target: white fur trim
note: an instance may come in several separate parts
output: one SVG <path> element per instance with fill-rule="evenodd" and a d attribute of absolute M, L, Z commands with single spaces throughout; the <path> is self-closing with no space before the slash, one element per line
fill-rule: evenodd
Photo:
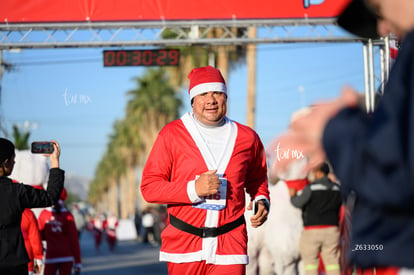
<path fill-rule="evenodd" d="M 208 92 L 222 92 L 227 94 L 227 91 L 226 86 L 224 83 L 220 82 L 212 82 L 208 83 L 205 83 L 199 84 L 193 87 L 190 91 L 190 99 L 191 99 L 197 95 L 202 94 Z"/>
<path fill-rule="evenodd" d="M 160 261 L 164 261 L 177 263 L 194 262 L 201 261 L 203 260 L 202 255 L 202 251 L 193 252 L 189 253 L 169 253 L 161 251 L 159 259 Z M 244 264 L 248 264 L 249 260 L 247 255 L 215 255 L 216 261 L 211 264 L 221 265 Z"/>
<path fill-rule="evenodd" d="M 195 181 L 197 180 L 191 180 L 193 181 L 189 181 L 187 185 L 187 193 L 191 202 L 193 203 L 197 203 L 203 200 L 197 195 L 195 187 Z"/>

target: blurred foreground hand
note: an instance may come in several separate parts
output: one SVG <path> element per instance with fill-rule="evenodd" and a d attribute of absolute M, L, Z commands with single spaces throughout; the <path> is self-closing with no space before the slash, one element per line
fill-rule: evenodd
<path fill-rule="evenodd" d="M 270 173 L 276 175 L 285 173 L 296 159 L 304 158 L 308 161 L 304 169 L 304 173 L 308 172 L 312 169 L 323 163 L 326 159 L 325 151 L 322 145 L 322 139 L 324 130 L 329 120 L 333 118 L 338 112 L 344 108 L 357 106 L 360 95 L 350 87 L 346 87 L 338 98 L 334 100 L 316 103 L 310 107 L 303 110 L 293 116 L 291 123 L 287 131 L 277 138 L 272 142 L 269 150 L 271 159 Z"/>

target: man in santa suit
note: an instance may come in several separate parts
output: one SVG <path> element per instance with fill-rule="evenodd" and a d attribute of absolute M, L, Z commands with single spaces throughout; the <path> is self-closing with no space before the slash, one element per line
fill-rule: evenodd
<path fill-rule="evenodd" d="M 265 151 L 258 135 L 250 128 L 233 121 L 226 117 L 227 103 L 227 91 L 225 82 L 219 70 L 209 66 L 193 69 L 189 75 L 190 82 L 189 91 L 193 111 L 185 114 L 179 119 L 167 124 L 158 135 L 143 171 L 141 189 L 144 199 L 151 203 L 168 204 L 169 221 L 161 236 L 162 240 L 160 260 L 168 262 L 169 274 L 245 274 L 246 264 L 248 263 L 246 226 L 244 218 L 245 206 L 245 189 L 252 199 L 247 209 L 256 208 L 256 214 L 249 218 L 253 227 L 258 227 L 266 221 L 269 205 L 269 197 Z"/>
<path fill-rule="evenodd" d="M 107 240 L 110 251 L 113 251 L 115 247 L 117 239 L 116 238 L 116 229 L 118 225 L 118 219 L 113 213 L 109 213 L 107 218 L 105 220 L 103 226 L 105 229 L 106 234 L 107 236 Z"/>
<path fill-rule="evenodd" d="M 72 267 L 74 263 L 75 265 L 74 269 L 76 274 L 79 274 L 81 270 L 81 256 L 80 245 L 76 228 L 73 216 L 69 210 L 65 207 L 64 202 L 67 197 L 67 193 L 64 188 L 60 200 L 52 207 L 44 209 L 40 214 L 38 220 L 39 229 L 43 238 L 46 242 L 45 262 L 44 275 L 55 275 L 58 271 L 60 275 L 72 275 Z"/>

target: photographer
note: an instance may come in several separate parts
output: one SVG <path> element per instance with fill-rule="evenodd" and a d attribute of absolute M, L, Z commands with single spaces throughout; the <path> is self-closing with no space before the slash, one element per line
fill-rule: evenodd
<path fill-rule="evenodd" d="M 49 155 L 50 159 L 51 165 L 47 190 L 40 190 L 28 185 L 15 183 L 8 177 L 12 173 L 15 161 L 15 147 L 12 142 L 4 138 L 0 138 L 0 237 L 0 274 L 17 275 L 24 275 L 28 274 L 28 266 L 29 258 L 25 246 L 23 237 L 20 228 L 23 211 L 27 208 L 47 207 L 53 205 L 58 201 L 64 185 L 64 171 L 59 168 L 60 149 L 57 142 L 53 141 L 54 151 Z"/>

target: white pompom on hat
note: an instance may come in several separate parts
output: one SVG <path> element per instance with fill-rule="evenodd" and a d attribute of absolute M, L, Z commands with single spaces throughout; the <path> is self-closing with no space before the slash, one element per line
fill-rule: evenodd
<path fill-rule="evenodd" d="M 190 99 L 194 98 L 197 95 L 202 94 L 208 92 L 222 92 L 227 94 L 227 90 L 225 81 L 220 71 L 212 66 L 204 66 L 206 67 L 195 68 L 189 73 L 188 78 L 190 80 L 189 91 Z"/>

